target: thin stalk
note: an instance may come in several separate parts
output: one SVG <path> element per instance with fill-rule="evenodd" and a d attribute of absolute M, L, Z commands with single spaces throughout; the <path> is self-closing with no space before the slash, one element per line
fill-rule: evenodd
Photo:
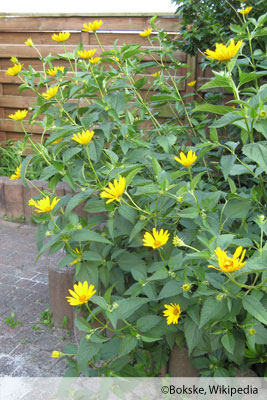
<path fill-rule="evenodd" d="M 90 158 L 88 144 L 86 146 L 86 152 L 90 166 L 92 169 L 98 183 L 100 187 L 102 186 L 100 181 L 97 175 L 93 165 Z"/>

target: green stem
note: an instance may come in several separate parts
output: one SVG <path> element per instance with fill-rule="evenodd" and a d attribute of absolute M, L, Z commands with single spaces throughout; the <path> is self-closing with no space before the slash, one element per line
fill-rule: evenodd
<path fill-rule="evenodd" d="M 41 194 L 43 195 L 41 196 L 45 196 L 44 192 L 37 187 L 32 181 L 26 178 L 25 178 L 27 182 L 28 182 Z"/>
<path fill-rule="evenodd" d="M 89 312 L 97 322 L 105 328 L 107 328 L 107 324 L 105 324 L 93 313 L 88 304 L 87 302 L 86 305 L 86 306 Z"/>
<path fill-rule="evenodd" d="M 75 75 L 75 72 L 73 66 L 69 57 L 68 57 L 65 45 L 65 43 L 63 43 L 63 47 L 66 55 L 67 55 L 67 58 L 69 62 L 71 69 L 74 75 Z"/>
<path fill-rule="evenodd" d="M 22 120 L 20 121 L 23 131 L 25 134 L 27 138 L 28 139 L 35 150 L 35 151 L 43 157 L 47 164 L 51 165 L 50 161 L 47 159 L 43 152 L 39 150 L 31 139 L 27 132 L 26 131 L 26 130 L 23 124 L 23 121 Z"/>
<path fill-rule="evenodd" d="M 126 195 L 134 205 L 136 207 L 134 207 L 129 204 L 123 199 L 122 199 L 124 203 L 131 207 L 131 208 L 135 208 L 137 210 L 149 215 L 151 215 L 151 213 L 144 210 L 139 207 L 133 200 L 129 194 L 126 191 L 124 192 Z"/>
<path fill-rule="evenodd" d="M 102 51 L 104 51 L 104 49 L 100 41 L 96 32 L 95 30 L 94 33 L 94 34 L 99 45 Z"/>
<path fill-rule="evenodd" d="M 100 187 L 102 186 L 100 181 L 97 175 L 93 165 L 91 161 L 89 153 L 89 148 L 87 143 L 86 148 L 86 152 L 90 166 L 92 169 L 98 183 Z"/>
<path fill-rule="evenodd" d="M 159 250 L 158 248 L 160 256 L 164 264 L 164 266 L 167 266 L 167 264 L 163 256 L 162 255 L 160 248 Z"/>
<path fill-rule="evenodd" d="M 198 210 L 200 212 L 201 210 L 197 196 L 195 190 L 195 188 L 192 188 L 192 185 L 191 188 L 193 192 L 193 196 L 195 199 Z M 191 169 L 189 166 L 188 170 L 190 177 L 191 185 L 192 183 L 193 178 L 192 175 Z"/>

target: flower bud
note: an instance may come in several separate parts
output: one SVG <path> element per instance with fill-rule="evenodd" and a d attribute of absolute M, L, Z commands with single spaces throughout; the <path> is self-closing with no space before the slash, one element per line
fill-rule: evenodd
<path fill-rule="evenodd" d="M 191 286 L 190 284 L 186 283 L 182 285 L 183 292 L 184 290 L 185 292 L 190 290 Z"/>
<path fill-rule="evenodd" d="M 256 330 L 252 328 L 249 330 L 249 333 L 252 337 L 256 332 Z"/>
<path fill-rule="evenodd" d="M 173 241 L 172 242 L 175 247 L 181 247 L 185 245 L 183 244 L 185 244 L 183 240 L 181 239 L 180 239 L 177 235 L 173 237 Z"/>

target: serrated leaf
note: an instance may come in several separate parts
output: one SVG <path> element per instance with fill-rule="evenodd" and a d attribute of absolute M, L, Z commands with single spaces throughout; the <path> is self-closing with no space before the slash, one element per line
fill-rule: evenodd
<path fill-rule="evenodd" d="M 137 320 L 136 325 L 137 329 L 141 331 L 142 332 L 146 332 L 157 325 L 161 320 L 161 317 L 156 315 L 150 315 L 148 314 L 142 317 Z"/>
<path fill-rule="evenodd" d="M 230 332 L 229 332 L 222 336 L 221 341 L 224 347 L 229 353 L 233 354 L 235 345 L 235 340 L 233 334 Z"/>
<path fill-rule="evenodd" d="M 189 351 L 189 355 L 191 353 L 198 343 L 200 339 L 200 331 L 198 326 L 193 322 L 191 318 L 187 317 L 186 318 L 184 322 L 184 329 L 185 337 L 187 345 Z"/>
<path fill-rule="evenodd" d="M 221 302 L 217 302 L 214 297 L 209 297 L 204 301 L 203 306 L 201 312 L 200 320 L 200 324 L 199 327 L 201 328 L 208 322 L 221 310 L 223 304 L 222 300 Z"/>
<path fill-rule="evenodd" d="M 212 113 L 219 114 L 223 115 L 233 111 L 233 108 L 229 106 L 218 105 L 208 104 L 201 104 L 192 110 L 192 112 L 201 111 L 208 112 Z"/>
<path fill-rule="evenodd" d="M 72 239 L 81 242 L 86 241 L 90 242 L 89 241 L 102 243 L 111 244 L 111 242 L 107 239 L 101 235 L 96 232 L 86 229 L 82 229 L 84 230 L 77 231 L 73 233 Z"/>
<path fill-rule="evenodd" d="M 244 308 L 255 318 L 264 324 L 267 325 L 267 312 L 263 305 L 262 304 L 255 296 L 251 295 L 246 295 L 248 296 L 243 297 L 242 302 Z"/>
<path fill-rule="evenodd" d="M 137 341 L 136 337 L 128 335 L 123 339 L 121 344 L 120 346 L 119 353 L 119 357 L 121 357 L 127 354 L 133 350 L 136 346 L 137 345 Z"/>

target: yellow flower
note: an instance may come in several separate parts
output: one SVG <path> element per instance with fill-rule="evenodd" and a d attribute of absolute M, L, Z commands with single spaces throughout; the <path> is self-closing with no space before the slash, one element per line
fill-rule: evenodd
<path fill-rule="evenodd" d="M 154 249 L 156 249 L 166 244 L 169 238 L 169 234 L 167 229 L 165 232 L 162 228 L 160 231 L 157 231 L 154 227 L 152 231 L 153 235 L 151 233 L 147 232 L 144 234 L 143 243 L 144 241 L 144 246 L 151 247 Z"/>
<path fill-rule="evenodd" d="M 189 284 L 183 284 L 182 287 L 183 291 L 189 291 L 191 287 L 191 285 Z"/>
<path fill-rule="evenodd" d="M 150 36 L 151 32 L 152 32 L 152 28 L 148 28 L 147 30 L 143 30 L 145 31 L 139 34 L 141 37 L 146 37 Z"/>
<path fill-rule="evenodd" d="M 14 120 L 18 120 L 16 121 L 24 119 L 27 115 L 28 111 L 26 109 L 24 110 L 19 110 L 15 112 L 15 114 L 8 115 L 10 116 L 8 117 Z"/>
<path fill-rule="evenodd" d="M 80 57 L 86 59 L 92 58 L 94 55 L 96 51 L 96 49 L 91 49 L 93 50 L 81 50 L 77 52 Z"/>
<path fill-rule="evenodd" d="M 194 87 L 196 83 L 196 80 L 192 81 L 187 84 L 189 87 Z"/>
<path fill-rule="evenodd" d="M 11 175 L 9 179 L 12 180 L 20 179 L 21 175 L 21 164 L 20 166 L 16 168 L 15 173 Z"/>
<path fill-rule="evenodd" d="M 6 72 L 7 75 L 14 76 L 18 75 L 21 70 L 23 66 L 23 64 L 17 63 L 19 64 L 14 64 L 14 66 L 9 68 L 8 69 Z"/>
<path fill-rule="evenodd" d="M 93 31 L 93 32 L 97 30 L 102 26 L 103 22 L 102 20 L 95 20 L 94 22 L 90 23 L 87 24 L 89 25 L 83 24 L 83 28 L 85 28 L 81 31 L 90 32 L 88 31 Z"/>
<path fill-rule="evenodd" d="M 70 37 L 70 33 L 68 32 L 61 32 L 58 34 L 54 34 L 52 35 L 52 39 L 58 42 L 62 42 L 66 41 Z"/>
<path fill-rule="evenodd" d="M 120 60 L 118 57 L 114 56 L 112 57 L 114 61 L 119 62 Z"/>
<path fill-rule="evenodd" d="M 59 138 L 57 139 L 51 143 L 53 144 L 51 145 L 56 145 L 57 144 L 63 140 L 63 138 Z"/>
<path fill-rule="evenodd" d="M 239 14 L 245 15 L 249 14 L 249 13 L 252 9 L 254 7 L 251 6 L 250 6 L 246 7 L 246 8 L 239 11 L 241 13 Z"/>
<path fill-rule="evenodd" d="M 11 57 L 10 61 L 14 64 L 19 64 L 18 59 L 15 57 Z"/>
<path fill-rule="evenodd" d="M 54 87 L 52 87 L 49 89 L 47 89 L 46 93 L 43 93 L 42 96 L 47 100 L 48 100 L 56 96 L 57 92 L 59 88 L 59 85 L 58 85 Z"/>
<path fill-rule="evenodd" d="M 260 115 L 263 119 L 266 115 L 266 112 L 262 110 L 260 113 Z"/>
<path fill-rule="evenodd" d="M 116 200 L 116 201 L 120 202 L 121 200 L 122 195 L 124 192 L 126 184 L 126 179 L 123 177 L 119 177 L 119 181 L 115 178 L 112 185 L 111 181 L 108 185 L 109 187 L 104 189 L 100 194 L 100 196 L 103 200 L 103 198 L 107 198 L 106 204 L 108 204 Z"/>
<path fill-rule="evenodd" d="M 60 67 L 55 67 L 51 69 L 49 69 L 45 72 L 49 75 L 52 76 L 56 76 L 58 71 L 59 70 L 63 72 L 64 72 L 64 67 L 62 66 Z"/>
<path fill-rule="evenodd" d="M 100 57 L 96 57 L 94 58 L 90 58 L 89 61 L 90 63 L 94 64 L 98 63 L 101 59 Z"/>
<path fill-rule="evenodd" d="M 75 248 L 76 249 L 72 251 L 78 255 L 78 258 L 77 258 L 72 262 L 69 264 L 71 266 L 79 262 L 81 259 L 82 254 L 80 250 L 79 252 L 79 249 Z"/>
<path fill-rule="evenodd" d="M 183 152 L 180 152 L 180 158 L 176 157 L 174 157 L 174 161 L 175 160 L 184 166 L 188 168 L 197 160 L 197 158 L 196 154 L 191 151 L 193 150 L 190 150 L 186 156 Z"/>
<path fill-rule="evenodd" d="M 252 328 L 249 330 L 249 334 L 253 336 L 256 332 L 256 330 Z"/>
<path fill-rule="evenodd" d="M 156 78 L 159 77 L 160 77 L 161 73 L 161 71 L 158 71 L 152 74 L 152 76 Z"/>
<path fill-rule="evenodd" d="M 63 356 L 63 353 L 58 351 L 53 351 L 51 355 L 52 358 L 59 358 Z"/>
<path fill-rule="evenodd" d="M 85 130 L 87 131 L 82 131 L 82 133 L 73 134 L 72 139 L 82 145 L 87 145 L 92 139 L 94 135 L 94 131 L 92 130 L 93 131 Z"/>
<path fill-rule="evenodd" d="M 94 285 L 90 285 L 88 288 L 88 282 L 86 281 L 82 283 L 78 281 L 78 284 L 74 284 L 74 291 L 70 289 L 69 290 L 69 294 L 70 292 L 71 296 L 67 296 L 66 298 L 70 305 L 73 306 L 79 305 L 86 304 L 88 301 L 96 292 Z"/>
<path fill-rule="evenodd" d="M 181 309 L 179 305 L 174 303 L 173 305 L 172 303 L 169 305 L 164 305 L 164 307 L 168 310 L 164 310 L 163 313 L 164 316 L 167 317 L 167 323 L 168 325 L 173 324 L 178 324 L 178 320 L 180 316 L 181 312 Z"/>
<path fill-rule="evenodd" d="M 43 213 L 52 211 L 56 205 L 60 200 L 59 198 L 54 197 L 52 201 L 50 204 L 50 200 L 48 196 L 36 201 L 32 199 L 29 200 L 28 205 L 36 207 L 35 211 L 36 211 L 39 213 Z"/>
<path fill-rule="evenodd" d="M 214 59 L 220 61 L 226 61 L 230 59 L 236 55 L 240 48 L 242 44 L 242 40 L 238 41 L 235 45 L 234 39 L 231 39 L 230 42 L 229 46 L 225 46 L 224 44 L 220 43 L 216 43 L 216 47 L 215 51 L 207 50 L 205 52 L 209 58 Z"/>
<path fill-rule="evenodd" d="M 239 246 L 236 250 L 232 258 L 228 256 L 227 257 L 227 252 L 222 250 L 221 248 L 218 248 L 214 251 L 218 259 L 219 268 L 215 267 L 212 265 L 208 265 L 209 268 L 212 268 L 226 273 L 230 273 L 240 269 L 247 263 L 243 261 L 246 251 L 247 250 L 241 251 L 243 250 L 242 246 Z M 239 258 L 240 254 L 241 256 L 239 260 Z"/>
<path fill-rule="evenodd" d="M 26 45 L 30 47 L 33 47 L 34 46 L 33 42 L 31 38 L 29 38 L 23 43 Z"/>

